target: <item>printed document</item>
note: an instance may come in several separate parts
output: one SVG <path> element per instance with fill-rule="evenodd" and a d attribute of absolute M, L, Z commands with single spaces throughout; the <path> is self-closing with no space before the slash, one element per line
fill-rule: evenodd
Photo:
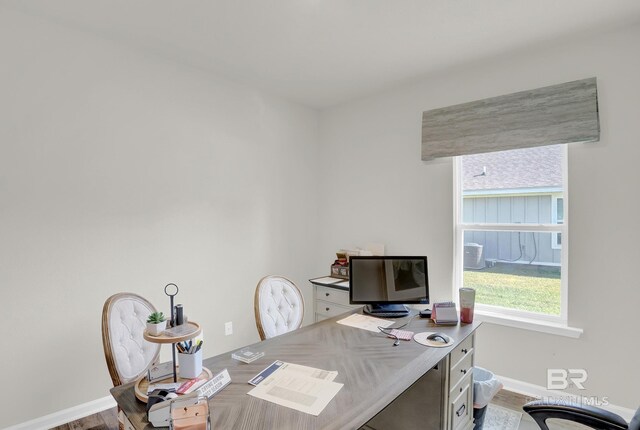
<path fill-rule="evenodd" d="M 293 364 L 287 363 L 272 373 L 251 390 L 248 394 L 267 401 L 313 415 L 318 416 L 327 405 L 344 385 L 332 381 L 337 376 L 337 372 L 331 372 Z"/>
<path fill-rule="evenodd" d="M 336 371 L 329 371 L 296 364 L 289 363 L 285 363 L 279 370 L 298 374 L 302 376 L 306 376 L 322 380 L 329 381 L 333 381 L 339 373 Z"/>
<path fill-rule="evenodd" d="M 380 332 L 379 327 L 385 328 L 390 326 L 396 322 L 394 320 L 382 319 L 364 315 L 360 314 L 353 314 L 348 317 L 337 321 L 337 323 L 370 331 L 375 332 Z"/>
<path fill-rule="evenodd" d="M 307 376 L 322 380 L 333 381 L 339 372 L 335 371 L 328 371 L 300 365 L 283 362 L 278 360 L 273 363 L 257 375 L 247 382 L 250 384 L 256 386 L 263 381 L 270 375 L 275 372 L 284 369 L 289 372 L 293 372 L 298 373 L 304 376 Z"/>

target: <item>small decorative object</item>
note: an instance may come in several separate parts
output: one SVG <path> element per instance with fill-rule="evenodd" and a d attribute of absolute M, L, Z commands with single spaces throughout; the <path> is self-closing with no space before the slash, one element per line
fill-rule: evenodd
<path fill-rule="evenodd" d="M 331 266 L 331 276 L 336 278 L 349 279 L 349 262 L 348 258 L 349 256 L 347 251 L 341 250 L 336 253 L 337 258 Z"/>
<path fill-rule="evenodd" d="M 182 304 L 178 304 L 174 306 L 175 316 L 175 325 L 178 326 L 183 324 L 184 323 L 184 319 L 183 308 Z"/>
<path fill-rule="evenodd" d="M 162 380 L 172 375 L 173 369 L 173 363 L 171 362 L 162 363 L 153 365 L 148 369 L 147 374 L 147 380 L 149 383 Z"/>
<path fill-rule="evenodd" d="M 207 397 L 191 396 L 178 398 L 171 401 L 170 406 L 170 413 L 169 426 L 170 430 L 208 430 L 211 428 L 210 419 L 210 414 L 208 405 L 208 401 Z"/>
<path fill-rule="evenodd" d="M 179 290 L 178 286 L 174 283 L 170 283 L 165 286 L 164 290 L 165 294 L 169 297 L 170 301 L 171 317 L 168 325 L 172 328 L 176 327 L 175 311 L 174 302 L 174 297 L 178 294 Z M 172 349 L 172 360 L 174 364 L 173 374 L 173 378 L 174 382 L 177 382 L 176 357 L 176 346 L 177 345 L 173 344 Z"/>
<path fill-rule="evenodd" d="M 147 330 L 150 335 L 155 336 L 159 336 L 166 328 L 167 320 L 162 312 L 154 312 L 149 315 L 147 322 Z"/>
<path fill-rule="evenodd" d="M 172 328 L 176 325 L 175 316 L 174 297 L 178 294 L 179 290 L 178 286 L 174 283 L 170 283 L 165 286 L 164 291 L 165 293 L 170 299 L 171 318 L 169 324 Z"/>

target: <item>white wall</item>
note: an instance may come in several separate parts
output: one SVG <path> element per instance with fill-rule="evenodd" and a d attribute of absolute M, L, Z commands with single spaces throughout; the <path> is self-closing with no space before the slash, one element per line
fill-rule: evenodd
<path fill-rule="evenodd" d="M 478 333 L 478 364 L 499 374 L 545 387 L 547 368 L 586 368 L 589 376 L 582 395 L 605 397 L 613 404 L 635 409 L 638 401 L 637 388 L 640 382 L 637 365 L 640 354 L 638 312 L 640 297 L 637 266 L 640 258 L 640 234 L 635 222 L 640 211 L 636 196 L 640 177 L 640 121 L 640 57 L 637 50 L 640 43 L 640 26 L 578 40 L 538 47 L 433 75 L 387 92 L 325 111 L 321 123 L 322 172 L 321 205 L 321 250 L 325 255 L 340 246 L 375 241 L 385 243 L 389 254 L 428 254 L 432 298 L 436 300 L 450 298 L 452 289 L 453 221 L 452 160 L 443 160 L 426 163 L 420 162 L 421 115 L 424 110 L 595 76 L 598 80 L 602 134 L 600 143 L 570 145 L 569 153 L 570 325 L 584 328 L 584 335 L 577 340 L 507 327 L 485 324 Z"/>
<path fill-rule="evenodd" d="M 187 315 L 204 326 L 204 355 L 210 356 L 259 340 L 253 316 L 253 294 L 257 280 L 269 273 L 288 275 L 303 288 L 309 304 L 312 296 L 307 280 L 322 273 L 310 245 L 317 241 L 317 203 L 316 185 L 318 120 L 316 112 L 206 74 L 31 17 L 0 9 L 0 271 L 2 344 L 0 358 L 2 373 L 0 428 L 110 395 L 111 383 L 102 352 L 100 317 L 105 299 L 118 291 L 138 292 L 168 313 L 168 300 L 162 291 L 165 284 L 175 281 L 181 289 L 176 301 L 184 304 Z M 234 336 L 223 337 L 223 322 L 234 322 Z"/>

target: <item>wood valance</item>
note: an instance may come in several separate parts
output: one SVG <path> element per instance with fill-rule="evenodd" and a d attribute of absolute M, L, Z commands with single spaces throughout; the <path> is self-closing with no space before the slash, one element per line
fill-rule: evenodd
<path fill-rule="evenodd" d="M 480 100 L 423 112 L 422 129 L 422 160 L 430 160 L 436 158 L 565 143 L 598 141 L 600 135 L 596 77 Z"/>

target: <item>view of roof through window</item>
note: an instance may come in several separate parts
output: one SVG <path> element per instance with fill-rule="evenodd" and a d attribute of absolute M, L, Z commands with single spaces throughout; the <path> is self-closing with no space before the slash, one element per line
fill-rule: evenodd
<path fill-rule="evenodd" d="M 477 192 L 482 191 L 488 194 L 492 191 L 501 192 L 508 190 L 518 190 L 523 193 L 531 192 L 531 190 L 547 190 L 551 192 L 562 191 L 562 145 L 553 145 L 532 148 L 520 149 L 489 153 L 469 155 L 463 157 L 463 192 L 473 191 Z"/>

